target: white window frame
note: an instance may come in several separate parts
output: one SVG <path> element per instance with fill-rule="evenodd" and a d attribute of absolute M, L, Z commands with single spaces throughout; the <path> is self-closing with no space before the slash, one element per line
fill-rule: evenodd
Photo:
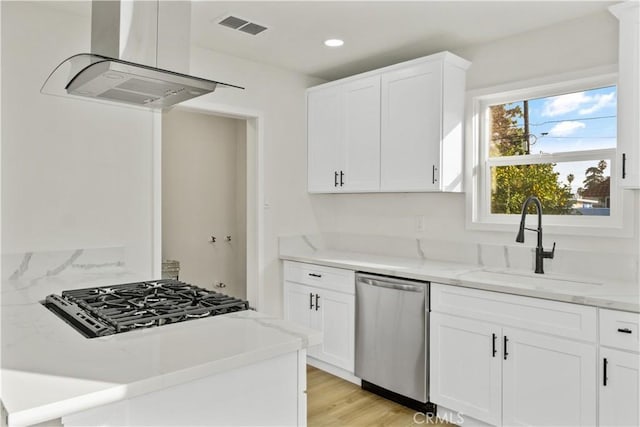
<path fill-rule="evenodd" d="M 522 155 L 489 159 L 489 146 L 490 130 L 486 128 L 489 121 L 489 106 L 493 105 L 551 96 L 609 86 L 617 85 L 617 73 L 614 67 L 602 67 L 597 69 L 487 88 L 467 92 L 465 189 L 466 193 L 466 227 L 472 230 L 511 231 L 515 230 L 520 220 L 520 214 L 494 214 L 490 213 L 491 199 L 490 188 L 491 182 L 490 167 L 518 164 L 537 164 L 567 161 L 598 160 L 606 159 L 610 161 L 610 188 L 611 208 L 609 216 L 552 215 L 545 214 L 543 220 L 545 230 L 557 234 L 606 236 L 626 237 L 633 234 L 633 222 L 624 218 L 633 218 L 633 206 L 631 197 L 624 198 L 624 192 L 618 184 L 616 158 L 616 148 L 558 153 L 528 155 L 525 160 Z"/>

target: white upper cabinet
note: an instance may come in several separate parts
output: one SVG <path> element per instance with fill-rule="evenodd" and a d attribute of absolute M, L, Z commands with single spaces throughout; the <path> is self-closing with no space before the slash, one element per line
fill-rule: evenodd
<path fill-rule="evenodd" d="M 619 19 L 618 86 L 618 139 L 617 143 L 619 168 L 619 184 L 624 188 L 640 189 L 640 121 L 637 117 L 640 117 L 640 6 L 638 2 L 629 1 L 611 6 L 610 11 Z"/>
<path fill-rule="evenodd" d="M 399 192 L 422 191 L 462 191 L 463 151 L 462 133 L 464 105 L 465 73 L 470 63 L 448 52 L 444 52 L 347 78 L 309 89 L 307 97 L 308 136 L 308 192 Z"/>
<path fill-rule="evenodd" d="M 381 191 L 440 191 L 455 192 L 462 191 L 463 153 L 463 123 L 466 67 L 459 61 L 451 62 L 452 58 L 446 57 L 442 60 L 428 62 L 392 72 L 386 73 L 382 76 L 382 127 L 381 150 Z"/>
<path fill-rule="evenodd" d="M 310 91 L 307 98 L 308 118 L 308 192 L 356 192 L 377 191 L 379 187 L 379 152 L 380 130 L 379 126 L 380 108 L 380 80 L 379 75 L 320 90 Z"/>
<path fill-rule="evenodd" d="M 345 157 L 343 173 L 341 183 L 343 191 L 356 192 L 377 191 L 380 184 L 380 153 L 379 149 L 380 133 L 379 121 L 380 117 L 380 79 L 377 75 L 345 84 L 343 88 L 344 110 L 344 153 Z"/>
<path fill-rule="evenodd" d="M 442 63 L 438 61 L 426 63 L 387 73 L 382 76 L 382 111 L 381 128 L 383 137 L 381 141 L 381 191 L 431 191 L 439 189 L 441 117 L 442 95 Z"/>
<path fill-rule="evenodd" d="M 342 93 L 339 87 L 333 87 L 326 90 L 309 93 L 307 99 L 308 116 L 307 120 L 308 154 L 308 191 L 313 192 L 322 192 L 339 191 L 337 173 L 343 166 L 341 153 L 343 145 L 343 132 Z"/>

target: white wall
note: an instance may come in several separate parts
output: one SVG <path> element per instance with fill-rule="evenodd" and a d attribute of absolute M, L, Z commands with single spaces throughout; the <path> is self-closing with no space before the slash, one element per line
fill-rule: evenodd
<path fill-rule="evenodd" d="M 238 266 L 246 263 L 246 250 L 243 242 L 246 238 L 246 221 L 242 221 L 246 216 L 246 142 L 243 138 L 247 124 L 243 121 L 174 109 L 163 114 L 162 121 L 162 247 L 163 259 L 179 260 L 180 264 L 180 279 L 195 285 L 213 289 L 216 282 L 226 284 L 225 293 L 244 298 L 246 294 L 246 275 Z M 217 240 L 214 244 L 208 240 L 214 235 Z M 231 236 L 231 242 L 224 241 L 227 235 Z"/>
<path fill-rule="evenodd" d="M 18 2 L 2 2 L 2 243 L 3 253 L 85 248 L 124 247 L 126 265 L 142 277 L 151 277 L 152 161 L 152 117 L 151 112 L 42 95 L 39 91 L 47 76 L 60 62 L 73 54 L 88 51 L 90 42 L 90 16 L 59 11 L 54 4 Z M 68 2 L 68 9 L 72 10 L 77 6 Z"/>

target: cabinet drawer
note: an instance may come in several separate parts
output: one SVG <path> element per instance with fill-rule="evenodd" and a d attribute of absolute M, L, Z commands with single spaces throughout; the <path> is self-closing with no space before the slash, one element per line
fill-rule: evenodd
<path fill-rule="evenodd" d="M 639 338 L 640 328 L 640 314 L 606 309 L 599 309 L 600 331 L 600 344 L 602 345 L 639 352 L 640 350 L 640 342 Z"/>
<path fill-rule="evenodd" d="M 284 261 L 284 280 L 290 282 L 294 282 L 302 284 L 349 294 L 355 294 L 355 271 L 343 269 L 289 261 Z"/>
<path fill-rule="evenodd" d="M 431 288 L 431 310 L 433 311 L 486 321 L 553 335 L 592 342 L 596 342 L 596 308 L 580 305 L 500 293 L 432 283 Z"/>

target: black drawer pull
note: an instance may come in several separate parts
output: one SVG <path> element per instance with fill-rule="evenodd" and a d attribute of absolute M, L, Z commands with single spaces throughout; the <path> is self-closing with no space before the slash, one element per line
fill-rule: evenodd
<path fill-rule="evenodd" d="M 497 336 L 495 333 L 492 333 L 492 357 L 495 357 L 497 352 L 496 346 L 496 342 Z"/>
<path fill-rule="evenodd" d="M 508 353 L 507 350 L 507 346 L 508 340 L 507 336 L 504 336 L 503 339 L 503 346 L 504 360 L 507 360 Z"/>
<path fill-rule="evenodd" d="M 322 276 L 321 274 L 313 273 L 308 273 L 308 275 L 312 277 L 321 278 Z"/>
<path fill-rule="evenodd" d="M 617 331 L 621 333 L 631 334 L 632 332 L 632 330 L 627 328 L 618 328 Z"/>

